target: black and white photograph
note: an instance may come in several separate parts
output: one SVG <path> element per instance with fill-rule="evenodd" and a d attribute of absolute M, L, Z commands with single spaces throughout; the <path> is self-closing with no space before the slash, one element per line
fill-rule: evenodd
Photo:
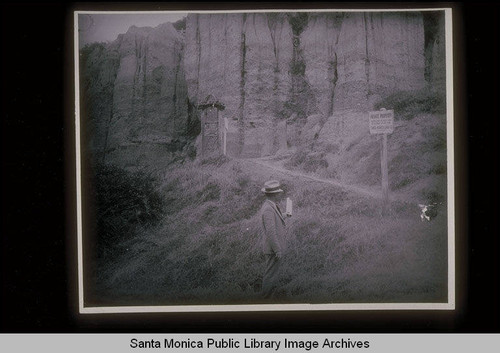
<path fill-rule="evenodd" d="M 76 166 L 77 170 L 79 313 L 193 311 L 421 309 L 455 309 L 453 114 L 453 75 L 451 39 L 451 9 L 396 10 L 295 10 L 163 12 L 75 11 Z"/>

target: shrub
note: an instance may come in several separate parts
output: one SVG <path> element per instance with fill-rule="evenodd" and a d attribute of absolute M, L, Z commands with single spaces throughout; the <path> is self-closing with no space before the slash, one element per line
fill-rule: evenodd
<path fill-rule="evenodd" d="M 446 197 L 443 193 L 433 190 L 424 190 L 423 193 L 424 198 L 428 204 L 439 203 L 446 201 Z"/>
<path fill-rule="evenodd" d="M 179 31 L 182 30 L 186 30 L 186 17 L 183 17 L 183 18 L 173 23 L 173 27 L 177 30 Z"/>
<path fill-rule="evenodd" d="M 328 164 L 326 160 L 322 157 L 321 156 L 317 156 L 307 158 L 303 166 L 303 169 L 307 172 L 315 172 L 320 168 L 328 168 Z"/>
<path fill-rule="evenodd" d="M 426 88 L 421 90 L 411 91 L 400 91 L 390 95 L 382 99 L 376 103 L 374 108 L 377 110 L 381 108 L 392 109 L 394 110 L 395 118 L 401 120 L 410 120 L 419 114 L 426 113 L 446 113 L 446 98 L 444 92 Z"/>
<path fill-rule="evenodd" d="M 291 63 L 290 68 L 290 74 L 296 76 L 300 75 L 304 75 L 306 67 L 305 62 L 303 61 L 295 61 Z"/>
<path fill-rule="evenodd" d="M 437 175 L 446 174 L 447 168 L 446 164 L 444 163 L 439 163 L 435 164 L 429 169 L 428 174 L 433 174 Z"/>
<path fill-rule="evenodd" d="M 324 151 L 326 152 L 324 153 L 337 154 L 340 150 L 340 146 L 337 144 L 329 144 L 327 146 L 326 144 Z"/>
<path fill-rule="evenodd" d="M 296 35 L 300 35 L 307 26 L 308 24 L 309 19 L 309 15 L 307 13 L 303 12 L 300 12 L 296 13 L 289 13 L 288 16 L 288 20 L 292 28 L 293 33 Z"/>
<path fill-rule="evenodd" d="M 218 184 L 210 182 L 203 189 L 196 194 L 197 198 L 204 202 L 210 201 L 217 200 L 220 198 L 220 188 Z"/>
<path fill-rule="evenodd" d="M 286 165 L 284 166 L 291 167 L 295 167 L 301 165 L 306 160 L 307 156 L 307 152 L 304 150 L 297 150 L 292 156 L 288 162 L 284 164 Z"/>
<path fill-rule="evenodd" d="M 295 152 L 290 159 L 285 163 L 285 167 L 289 168 L 298 167 L 302 169 L 307 172 L 315 172 L 321 168 L 328 168 L 328 162 L 324 158 L 324 154 L 317 154 L 309 153 L 305 150 L 302 149 Z"/>
<path fill-rule="evenodd" d="M 186 153 L 188 157 L 190 160 L 194 160 L 195 159 L 197 155 L 197 151 L 195 146 L 191 145 L 189 145 L 186 150 Z"/>
<path fill-rule="evenodd" d="M 116 246 L 134 231 L 134 227 L 154 223 L 160 219 L 164 208 L 164 201 L 157 190 L 156 181 L 149 175 L 143 172 L 136 172 L 132 173 L 112 165 L 96 165 L 92 186 L 95 193 L 95 214 L 97 227 L 96 232 L 96 244 L 99 257 L 113 253 Z"/>
<path fill-rule="evenodd" d="M 229 158 L 223 155 L 215 155 L 213 156 L 212 156 L 202 159 L 201 164 L 204 165 L 211 165 L 215 166 L 220 167 L 229 161 Z"/>
<path fill-rule="evenodd" d="M 250 179 L 248 175 L 238 175 L 236 179 L 236 183 L 237 182 L 239 186 L 238 190 L 240 190 L 247 187 L 249 185 L 250 181 Z"/>
<path fill-rule="evenodd" d="M 400 180 L 395 183 L 394 188 L 396 189 L 400 189 L 412 183 L 414 180 L 413 181 L 411 177 L 405 176 Z"/>

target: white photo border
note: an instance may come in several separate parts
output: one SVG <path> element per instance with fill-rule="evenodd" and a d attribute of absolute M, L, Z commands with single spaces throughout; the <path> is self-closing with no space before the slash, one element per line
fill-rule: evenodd
<path fill-rule="evenodd" d="M 431 8 L 397 9 L 294 9 L 236 10 L 220 10 L 214 11 L 192 10 L 160 11 L 90 11 L 82 10 L 74 11 L 74 51 L 75 113 L 76 183 L 76 205 L 78 269 L 78 306 L 80 314 L 135 313 L 188 312 L 238 312 L 261 311 L 321 311 L 336 310 L 340 311 L 359 310 L 455 310 L 456 303 L 455 242 L 455 185 L 454 146 L 453 53 L 453 47 L 452 8 Z M 368 303 L 304 304 L 208 305 L 136 306 L 113 306 L 93 307 L 85 306 L 84 295 L 83 250 L 82 193 L 81 140 L 80 131 L 80 94 L 78 16 L 85 14 L 162 14 L 193 13 L 206 14 L 229 13 L 296 12 L 412 12 L 414 11 L 444 11 L 445 15 L 446 80 L 447 154 L 447 193 L 448 239 L 448 301 L 444 303 Z"/>

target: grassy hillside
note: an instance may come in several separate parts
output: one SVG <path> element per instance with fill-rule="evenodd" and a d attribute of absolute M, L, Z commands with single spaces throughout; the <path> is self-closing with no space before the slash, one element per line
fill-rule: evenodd
<path fill-rule="evenodd" d="M 396 117 L 394 132 L 388 136 L 388 166 L 390 189 L 404 199 L 418 203 L 443 202 L 446 198 L 446 173 L 447 169 L 446 136 L 446 115 L 426 113 L 416 115 L 408 120 Z M 381 181 L 380 157 L 381 143 L 380 135 L 371 135 L 368 131 L 368 114 L 361 113 L 356 116 L 362 122 L 366 131 L 360 133 L 357 128 L 352 135 L 343 136 L 343 143 L 342 147 L 323 141 L 307 140 L 295 147 L 290 156 L 277 156 L 274 161 L 287 168 L 338 181 L 346 184 L 359 185 L 375 190 L 380 189 Z"/>
<path fill-rule="evenodd" d="M 360 302 L 432 302 L 447 301 L 447 221 L 444 206 L 431 222 L 420 221 L 420 210 L 415 202 L 393 202 L 384 212 L 380 200 L 354 194 L 330 185 L 290 176 L 240 160 L 228 160 L 223 158 L 204 163 L 189 161 L 179 162 L 158 170 L 156 191 L 165 202 L 161 216 L 155 222 L 137 223 L 124 239 L 115 243 L 112 250 L 115 255 L 100 259 L 99 271 L 95 273 L 94 299 L 97 304 L 150 305 L 240 303 L 260 303 L 259 292 L 264 263 L 260 249 L 260 230 L 258 212 L 264 200 L 260 192 L 261 185 L 269 178 L 277 178 L 282 181 L 289 197 L 294 200 L 294 215 L 287 224 L 290 250 L 285 260 L 284 281 L 281 302 L 332 302 L 337 303 Z M 400 188 L 409 194 L 428 192 L 437 185 L 442 174 L 429 173 L 429 169 L 415 168 L 415 179 Z M 393 138 L 394 150 L 397 142 L 401 154 L 413 152 L 420 139 L 408 140 L 401 133 L 400 140 Z M 421 176 L 435 178 L 425 184 L 424 191 L 418 189 Z M 372 149 L 371 145 L 360 143 L 357 152 L 361 149 Z M 402 157 L 393 156 L 402 160 L 400 168 L 405 168 Z M 423 138 L 428 135 L 423 128 Z M 408 152 L 404 148 L 405 142 L 408 146 Z"/>

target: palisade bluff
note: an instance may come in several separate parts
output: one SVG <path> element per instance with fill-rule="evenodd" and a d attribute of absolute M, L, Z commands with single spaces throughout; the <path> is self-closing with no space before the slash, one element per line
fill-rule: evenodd
<path fill-rule="evenodd" d="M 176 151 L 199 148 L 200 118 L 198 107 L 208 96 L 214 97 L 226 107 L 222 114 L 228 120 L 227 153 L 229 157 L 260 157 L 275 154 L 297 143 L 311 142 L 320 144 L 335 143 L 342 139 L 355 139 L 358 135 L 367 133 L 366 114 L 381 99 L 395 92 L 425 89 L 444 91 L 446 71 L 445 60 L 444 12 L 437 11 L 427 12 L 413 12 L 275 13 L 189 14 L 182 26 L 165 23 L 154 28 L 133 26 L 110 44 L 96 43 L 81 49 L 80 66 L 82 81 L 82 111 L 87 121 L 83 131 L 90 152 L 96 159 L 126 167 L 150 163 Z"/>

